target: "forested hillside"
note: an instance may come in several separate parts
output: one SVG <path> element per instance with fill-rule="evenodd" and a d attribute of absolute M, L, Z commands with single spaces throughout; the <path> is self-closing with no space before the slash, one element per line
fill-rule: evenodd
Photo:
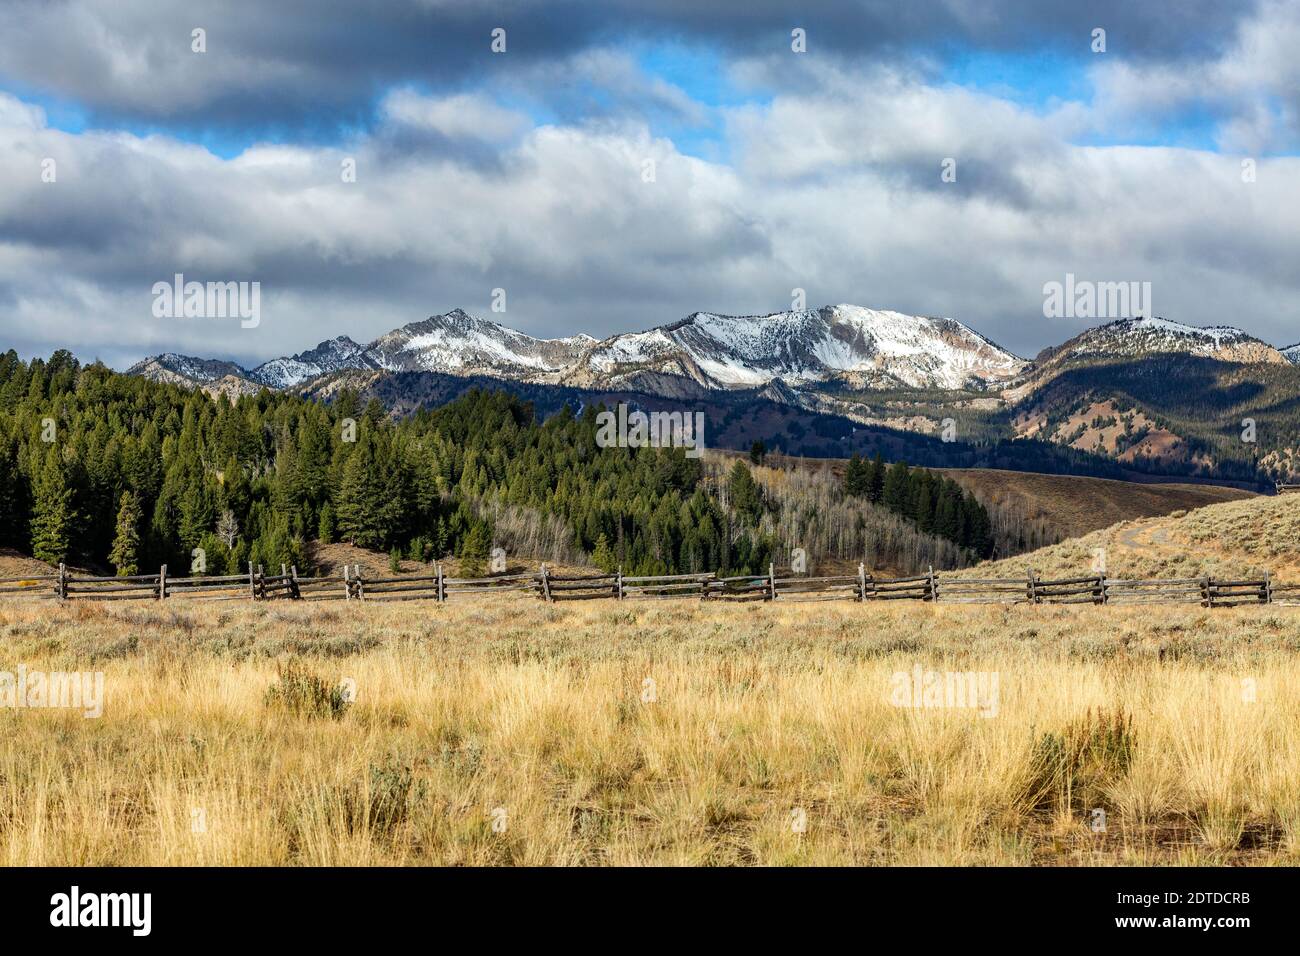
<path fill-rule="evenodd" d="M 725 470 L 675 450 L 596 447 L 596 405 L 577 416 L 569 406 L 539 423 L 531 405 L 505 393 L 474 391 L 440 408 L 394 422 L 380 404 L 344 390 L 329 404 L 267 391 L 230 401 L 78 363 L 67 351 L 25 364 L 11 351 L 0 361 L 0 543 L 49 562 L 68 561 L 127 574 L 167 564 L 171 574 L 240 572 L 252 563 L 306 567 L 305 543 L 340 540 L 425 561 L 456 554 L 467 568 L 482 567 L 494 546 L 539 559 L 576 559 L 641 574 L 705 570 L 745 573 L 788 562 L 789 548 L 804 547 L 814 561 L 823 556 L 909 567 L 929 563 L 945 568 L 968 562 L 980 550 L 864 500 L 852 500 L 827 481 L 805 494 L 787 494 L 793 480 L 737 462 Z"/>
<path fill-rule="evenodd" d="M 993 551 L 993 538 L 989 515 L 981 504 L 953 480 L 923 469 L 912 469 L 903 460 L 887 466 L 879 454 L 868 462 L 856 455 L 848 461 L 845 477 L 845 490 L 850 495 L 877 503 L 892 512 L 913 520 L 922 531 L 935 534 L 981 557 L 988 557 Z"/>
<path fill-rule="evenodd" d="M 1050 440 L 1074 449 L 1115 458 L 1131 470 L 1161 475 L 1207 477 L 1268 485 L 1268 477 L 1290 480 L 1300 473 L 1300 368 L 1286 364 L 1242 364 L 1183 354 L 1163 354 L 1147 357 L 1091 361 L 1071 364 L 1002 415 L 1018 435 Z"/>

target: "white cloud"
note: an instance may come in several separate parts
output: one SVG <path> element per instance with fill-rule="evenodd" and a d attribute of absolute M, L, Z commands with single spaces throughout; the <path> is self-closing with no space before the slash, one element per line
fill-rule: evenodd
<path fill-rule="evenodd" d="M 472 95 L 433 98 L 406 91 L 390 95 L 381 127 L 344 147 L 263 145 L 228 160 L 172 138 L 91 131 L 75 135 L 44 127 L 38 109 L 0 96 L 0 310 L 9 342 L 31 354 L 66 346 L 119 364 L 162 349 L 252 360 L 300 350 L 337 333 L 362 339 L 455 305 L 487 315 L 492 288 L 507 288 L 510 312 L 494 318 L 538 334 L 605 333 L 672 321 L 696 309 L 749 313 L 787 307 L 792 287 L 805 288 L 811 303 L 846 302 L 958 317 L 1012 348 L 1030 353 L 1077 330 L 1041 318 L 1041 286 L 1064 276 L 1152 280 L 1159 311 L 1179 321 L 1240 324 L 1267 339 L 1293 341 L 1300 316 L 1297 273 L 1300 159 L 1261 159 L 1256 183 L 1242 183 L 1237 158 L 1180 149 L 1074 146 L 1069 139 L 1096 119 L 1077 103 L 1041 116 L 993 97 L 877 69 L 848 74 L 812 66 L 787 93 L 727 114 L 729 164 L 693 159 L 637 122 L 609 117 L 598 124 L 523 126 L 519 114 Z M 264 320 L 257 330 L 194 321 L 161 323 L 150 315 L 149 287 L 179 271 L 192 278 L 261 281 Z M 394 136 L 415 124 L 452 141 L 447 148 L 393 149 Z M 494 141 L 489 161 L 451 148 L 465 138 Z M 59 182 L 40 183 L 39 161 L 58 156 Z M 940 182 L 940 162 L 957 159 L 957 183 Z M 339 164 L 356 159 L 357 182 L 342 182 Z M 654 182 L 643 181 L 646 160 L 654 160 Z"/>
<path fill-rule="evenodd" d="M 1179 109 L 1210 109 L 1218 118 L 1217 139 L 1220 149 L 1255 154 L 1291 150 L 1300 142 L 1300 30 L 1300 0 L 1268 0 L 1239 22 L 1223 53 L 1207 61 L 1195 63 L 1157 61 L 1150 64 L 1106 57 L 1099 58 L 1090 75 L 1097 92 L 1094 122 L 1098 128 L 1112 128 L 1126 122 L 1160 119 Z"/>
<path fill-rule="evenodd" d="M 43 128 L 46 124 L 45 112 L 41 108 L 27 104 L 13 96 L 0 91 L 0 127 L 7 127 L 16 129 L 23 128 L 34 130 Z"/>
<path fill-rule="evenodd" d="M 380 108 L 381 116 L 390 123 L 432 131 L 451 139 L 475 139 L 493 142 L 506 141 L 515 137 L 530 125 L 526 115 L 499 107 L 487 96 L 479 94 L 462 94 L 447 96 L 425 96 L 407 87 L 390 92 L 383 100 Z"/>

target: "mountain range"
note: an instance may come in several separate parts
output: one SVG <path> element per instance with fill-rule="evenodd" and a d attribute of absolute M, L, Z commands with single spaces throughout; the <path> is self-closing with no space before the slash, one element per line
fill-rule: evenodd
<path fill-rule="evenodd" d="M 840 305 L 812 311 L 795 311 L 756 316 L 730 316 L 699 312 L 673 324 L 598 340 L 586 334 L 542 340 L 458 309 L 392 330 L 363 347 L 345 335 L 321 343 L 313 349 L 246 369 L 233 363 L 167 353 L 151 357 L 130 368 L 129 373 L 196 387 L 234 379 L 252 388 L 292 389 L 320 376 L 346 370 L 419 371 L 491 376 L 528 382 L 582 386 L 652 386 L 652 393 L 671 386 L 662 378 L 680 378 L 707 389 L 751 388 L 777 380 L 793 386 L 838 381 L 853 387 L 983 388 L 1016 375 L 1027 363 L 957 321 Z"/>
<path fill-rule="evenodd" d="M 844 304 L 809 310 L 738 317 L 699 311 L 669 325 L 597 339 L 585 334 L 543 340 L 458 309 L 395 329 L 364 345 L 340 335 L 306 351 L 246 369 L 232 362 L 166 353 L 143 360 L 128 373 L 233 397 L 270 388 L 330 398 L 341 388 L 354 388 L 401 412 L 454 395 L 461 383 L 505 382 L 540 399 L 561 395 L 580 402 L 632 394 L 644 401 L 706 401 L 725 411 L 730 424 L 754 411 L 753 403 L 781 406 L 802 414 L 789 433 L 763 434 L 780 415 L 755 416 L 769 423 L 734 429 L 733 444 L 754 437 L 811 455 L 844 447 L 798 436 L 800 429 L 846 441 L 842 428 L 826 426 L 827 417 L 877 429 L 938 435 L 945 421 L 959 423 L 962 441 L 1042 440 L 1140 470 L 1249 479 L 1259 467 L 1285 475 L 1300 459 L 1300 343 L 1280 350 L 1232 326 L 1198 328 L 1159 318 L 1124 319 L 1088 329 L 1026 361 L 953 318 L 917 316 Z M 1239 427 L 1236 416 L 1259 405 L 1274 429 L 1264 449 L 1236 449 L 1226 440 Z"/>

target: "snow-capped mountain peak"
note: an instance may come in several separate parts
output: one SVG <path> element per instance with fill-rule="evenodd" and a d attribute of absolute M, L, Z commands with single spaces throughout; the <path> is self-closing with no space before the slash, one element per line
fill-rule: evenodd
<path fill-rule="evenodd" d="M 344 334 L 321 343 L 312 349 L 287 358 L 278 358 L 258 366 L 248 374 L 251 379 L 272 388 L 290 388 L 320 375 L 345 369 L 375 367 L 366 357 L 366 349 Z"/>
<path fill-rule="evenodd" d="M 1057 348 L 1045 351 L 1039 360 L 1040 364 L 1048 360 L 1058 362 L 1070 359 L 1105 358 L 1139 356 L 1156 353 L 1179 353 L 1211 358 L 1223 361 L 1277 363 L 1287 361 L 1280 351 L 1238 328 L 1227 326 L 1195 327 L 1157 317 L 1120 320 L 1086 330 Z"/>
<path fill-rule="evenodd" d="M 795 386 L 838 380 L 851 387 L 983 388 L 1016 375 L 1026 363 L 953 319 L 916 316 L 843 304 L 818 309 L 743 316 L 698 311 L 679 321 L 640 332 L 618 334 L 600 341 L 586 334 L 543 340 L 457 309 L 394 329 L 364 347 L 342 335 L 292 357 L 273 359 L 248 372 L 233 363 L 213 363 L 177 356 L 157 356 L 132 370 L 202 384 L 229 375 L 272 388 L 292 388 L 322 375 L 349 369 L 436 372 L 457 375 L 483 375 L 541 383 L 630 388 L 676 394 L 692 388 L 717 389 L 758 388 L 776 381 Z"/>
<path fill-rule="evenodd" d="M 594 346 L 584 361 L 588 374 L 599 380 L 628 368 L 658 367 L 673 374 L 685 374 L 713 388 L 754 388 L 776 379 L 794 385 L 844 378 L 850 384 L 956 388 L 970 385 L 981 386 L 1015 375 L 1025 363 L 953 319 L 916 316 L 843 304 L 819 309 L 744 316 L 697 312 L 677 323 L 643 332 L 615 336 Z"/>
<path fill-rule="evenodd" d="M 378 367 L 392 371 L 433 371 L 457 374 L 504 374 L 510 376 L 556 373 L 576 360 L 585 348 L 595 341 L 590 335 L 556 339 L 539 339 L 488 320 L 475 317 L 458 308 L 450 312 L 410 324 L 380 337 L 366 349 L 366 354 Z"/>
<path fill-rule="evenodd" d="M 230 361 L 206 359 L 168 352 L 144 359 L 128 369 L 126 374 L 143 375 L 156 381 L 186 385 L 196 382 L 205 383 L 218 380 L 226 376 L 246 377 L 248 373 L 239 365 Z"/>

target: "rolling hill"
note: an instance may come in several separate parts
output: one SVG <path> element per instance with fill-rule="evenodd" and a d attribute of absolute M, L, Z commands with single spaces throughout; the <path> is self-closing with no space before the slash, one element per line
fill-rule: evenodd
<path fill-rule="evenodd" d="M 1196 509 L 1207 505 L 1256 497 L 1252 493 L 1223 486 L 1173 483 L 1145 483 L 1080 476 L 1068 476 L 985 469 L 950 469 L 943 471 L 972 492 L 985 506 L 1020 513 L 1026 520 L 1045 522 L 1063 538 L 1076 537 L 1124 521 L 1167 515 L 1175 511 Z"/>
<path fill-rule="evenodd" d="M 1064 577 L 1090 573 L 1098 548 L 1105 551 L 1107 573 L 1115 577 L 1137 578 L 1257 575 L 1267 572 L 1284 581 L 1300 581 L 1300 494 L 1260 496 L 1208 505 L 1163 516 L 1123 521 L 1097 531 L 1009 559 L 985 562 L 963 573 L 969 576 L 1022 576 L 1028 567 L 1044 577 Z"/>

